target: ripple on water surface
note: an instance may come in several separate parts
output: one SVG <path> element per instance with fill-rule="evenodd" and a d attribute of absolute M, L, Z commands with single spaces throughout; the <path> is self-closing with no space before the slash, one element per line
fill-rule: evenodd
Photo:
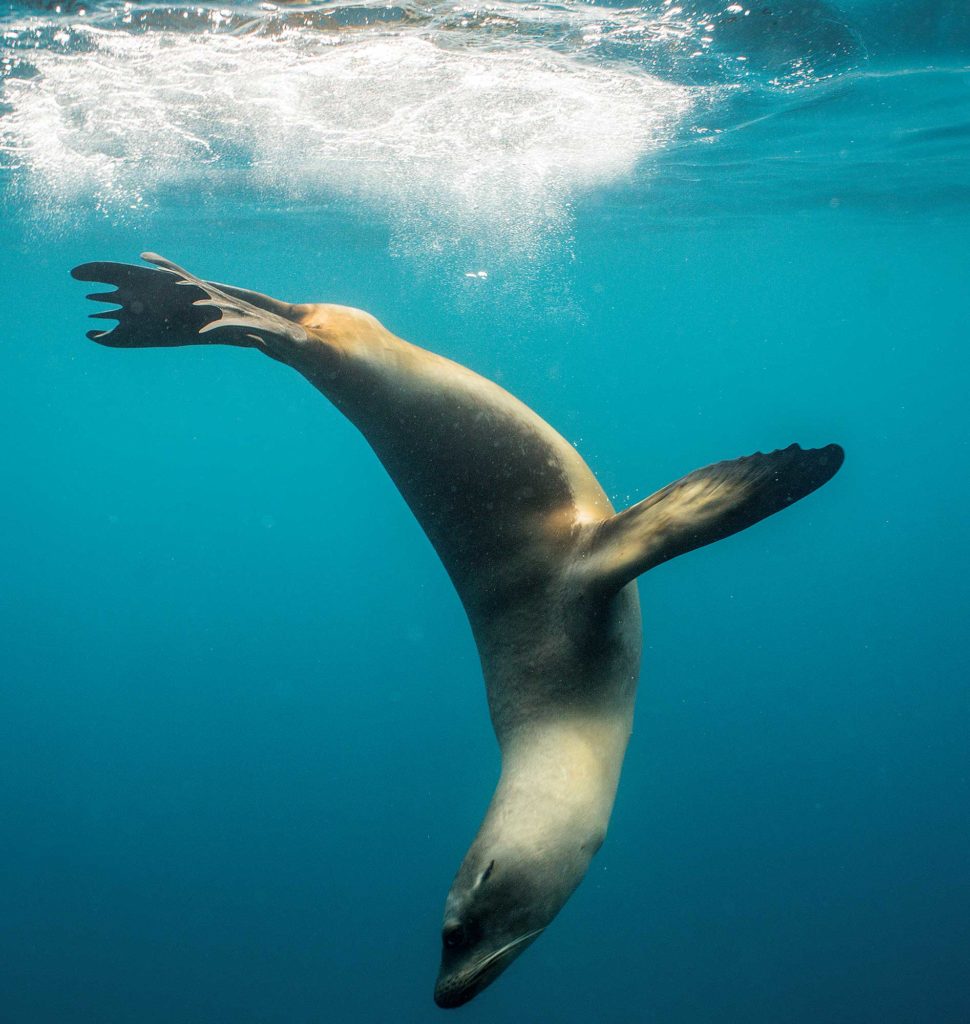
<path fill-rule="evenodd" d="M 691 192 L 682 175 L 701 180 L 708 166 L 724 181 L 743 163 L 742 182 L 773 178 L 780 166 L 770 140 L 793 134 L 792 151 L 805 151 L 800 127 L 809 94 L 852 80 L 865 69 L 869 54 L 859 29 L 821 0 L 771 4 L 660 2 L 629 6 L 566 0 L 560 3 L 304 4 L 264 5 L 12 4 L 0 8 L 0 157 L 8 187 L 52 225 L 97 213 L 115 221 L 156 209 L 177 194 L 293 205 L 351 203 L 389 222 L 399 250 L 435 252 L 475 238 L 495 252 L 539 259 L 565 243 L 576 201 L 607 185 L 648 189 L 658 167 L 665 177 L 655 195 Z M 773 118 L 760 171 L 755 152 L 737 151 L 738 127 Z M 720 138 L 721 164 L 703 151 Z"/>

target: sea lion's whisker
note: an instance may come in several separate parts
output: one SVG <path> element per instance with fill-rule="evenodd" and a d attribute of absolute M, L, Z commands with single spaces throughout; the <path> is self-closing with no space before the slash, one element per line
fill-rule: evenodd
<path fill-rule="evenodd" d="M 545 929 L 544 927 L 534 929 L 514 939 L 483 957 L 480 961 L 470 968 L 468 973 L 469 981 L 473 980 L 484 971 L 487 967 L 507 953 L 531 939 L 539 935 Z"/>

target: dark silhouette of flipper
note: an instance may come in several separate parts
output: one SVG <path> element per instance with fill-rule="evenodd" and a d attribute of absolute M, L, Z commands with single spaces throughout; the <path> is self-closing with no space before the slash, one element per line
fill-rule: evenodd
<path fill-rule="evenodd" d="M 210 342 L 258 348 L 267 336 L 280 336 L 292 341 L 305 341 L 306 333 L 292 317 L 293 306 L 258 293 L 202 280 L 155 253 L 143 253 L 142 258 L 159 269 L 111 262 L 93 262 L 80 265 L 72 270 L 72 276 L 79 280 L 112 283 L 116 290 L 87 295 L 92 300 L 115 304 L 120 308 L 91 314 L 94 319 L 119 321 L 114 329 L 89 331 L 87 337 L 103 345 L 121 348 L 185 346 Z"/>

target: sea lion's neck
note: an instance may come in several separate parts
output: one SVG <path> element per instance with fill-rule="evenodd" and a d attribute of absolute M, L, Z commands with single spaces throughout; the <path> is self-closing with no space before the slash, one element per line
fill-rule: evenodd
<path fill-rule="evenodd" d="M 561 840 L 573 845 L 578 838 L 592 856 L 604 838 L 610 816 L 631 726 L 631 715 L 619 714 L 588 716 L 572 715 L 529 724 L 502 738 L 502 774 L 482 827 L 483 835 L 499 829 L 504 841 L 555 845 Z M 509 829 L 521 830 L 522 835 L 511 835 Z"/>

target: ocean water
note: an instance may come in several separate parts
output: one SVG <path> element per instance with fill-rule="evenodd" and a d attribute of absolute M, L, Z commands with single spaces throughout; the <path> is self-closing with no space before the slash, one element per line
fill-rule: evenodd
<path fill-rule="evenodd" d="M 437 1020 L 432 998 L 444 896 L 490 796 L 499 769 L 475 649 L 460 605 L 432 549 L 360 435 L 301 378 L 253 353 L 224 348 L 116 351 L 86 342 L 86 289 L 67 276 L 76 263 L 157 251 L 202 275 L 291 299 L 341 302 L 371 310 L 395 332 L 501 381 L 578 446 L 619 508 L 705 463 L 791 444 L 843 444 L 846 466 L 824 489 L 751 530 L 657 568 L 640 581 L 646 639 L 637 718 L 608 839 L 580 888 L 542 939 L 460 1014 L 468 1021 L 624 1024 L 960 1024 L 970 1021 L 970 668 L 968 664 L 970 455 L 970 11 L 962 0 L 594 3 L 156 5 L 64 2 L 0 4 L 0 424 L 4 439 L 0 539 L 0 1023 L 15 1024 L 262 1024 Z"/>

